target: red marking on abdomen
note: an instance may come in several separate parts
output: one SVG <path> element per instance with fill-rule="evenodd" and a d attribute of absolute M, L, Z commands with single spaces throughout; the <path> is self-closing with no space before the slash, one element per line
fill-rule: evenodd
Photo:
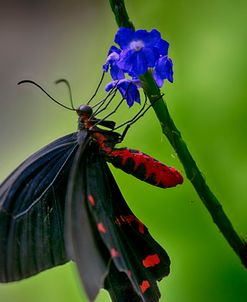
<path fill-rule="evenodd" d="M 88 199 L 92 206 L 95 206 L 95 201 L 92 195 L 90 193 L 88 196 Z"/>
<path fill-rule="evenodd" d="M 100 232 L 104 234 L 107 232 L 105 227 L 104 227 L 103 223 L 98 223 L 97 227 Z"/>
<path fill-rule="evenodd" d="M 147 280 L 143 280 L 141 284 L 140 283 L 140 288 L 142 293 L 146 293 L 145 292 L 149 287 L 150 289 L 150 282 Z"/>
<path fill-rule="evenodd" d="M 154 158 L 139 151 L 126 148 L 121 148 L 119 149 L 115 149 L 108 155 L 107 160 L 113 164 L 116 167 L 121 169 L 127 173 L 131 174 L 139 179 L 159 187 L 165 188 L 169 187 L 173 187 L 183 182 L 183 178 L 181 174 L 174 167 L 170 167 L 154 159 Z"/>
<path fill-rule="evenodd" d="M 146 267 L 153 267 L 159 264 L 160 263 L 160 259 L 158 255 L 156 254 L 152 254 L 154 255 L 148 255 L 142 262 L 142 264 Z"/>
<path fill-rule="evenodd" d="M 105 153 L 106 155 L 110 155 L 111 154 L 113 149 L 114 149 L 115 144 L 119 142 L 120 136 L 118 133 L 109 131 L 110 132 L 106 131 L 107 132 L 93 132 L 92 135 L 97 142 L 101 151 Z"/>

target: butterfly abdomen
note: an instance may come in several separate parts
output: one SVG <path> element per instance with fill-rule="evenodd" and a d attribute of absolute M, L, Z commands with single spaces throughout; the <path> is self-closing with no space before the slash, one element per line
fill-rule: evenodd
<path fill-rule="evenodd" d="M 116 168 L 120 168 L 125 172 L 131 174 L 139 179 L 149 183 L 156 186 L 164 188 L 176 186 L 177 184 L 181 184 L 183 181 L 183 177 L 174 167 L 170 167 L 164 164 L 150 156 L 140 151 L 127 148 L 116 148 L 111 152 L 107 154 L 107 161 L 111 162 Z"/>

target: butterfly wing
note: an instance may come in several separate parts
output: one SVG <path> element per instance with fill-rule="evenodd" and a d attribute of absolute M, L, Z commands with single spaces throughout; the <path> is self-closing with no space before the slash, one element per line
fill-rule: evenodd
<path fill-rule="evenodd" d="M 0 282 L 8 282 L 26 278 L 51 267 L 64 263 L 68 260 L 64 246 L 64 206 L 69 172 L 78 146 L 77 139 L 77 134 L 73 133 L 63 137 L 48 145 L 30 157 L 19 166 L 0 186 Z"/>
<path fill-rule="evenodd" d="M 119 295 L 124 296 L 128 291 L 128 296 L 132 296 L 133 301 L 142 301 L 155 302 L 159 300 L 160 296 L 156 281 L 169 274 L 170 259 L 164 249 L 154 240 L 143 223 L 134 215 L 127 205 L 107 165 L 102 156 L 97 162 L 91 155 L 91 159 L 88 163 L 88 167 L 93 166 L 88 171 L 88 178 L 93 179 L 92 173 L 97 173 L 96 181 L 99 177 L 104 179 L 104 186 L 100 187 L 100 183 L 90 181 L 88 190 L 89 194 L 93 196 L 95 200 L 99 200 L 100 196 L 105 195 L 105 198 L 99 203 L 94 206 L 96 207 L 91 206 L 91 210 L 93 214 L 101 236 L 112 258 L 115 268 L 110 269 L 106 283 L 106 287 L 113 298 L 114 294 L 117 302 L 121 301 Z M 119 279 L 119 287 L 110 285 L 112 281 Z"/>
<path fill-rule="evenodd" d="M 113 225 L 115 230 L 107 241 L 112 241 L 112 236 L 119 238 L 119 243 L 117 249 L 118 253 L 112 253 L 114 266 L 112 265 L 105 283 L 105 287 L 109 292 L 114 302 L 128 301 L 127 297 L 131 297 L 131 301 L 136 302 L 155 302 L 159 300 L 160 294 L 157 284 L 161 279 L 169 274 L 170 270 L 170 260 L 168 255 L 164 249 L 156 242 L 149 232 L 147 228 L 133 213 L 125 201 L 120 191 L 112 174 L 108 168 L 106 170 L 107 181 L 110 185 L 113 198 L 111 199 L 112 203 L 112 210 L 113 214 L 111 221 L 107 220 L 111 230 Z M 122 254 L 127 255 L 124 268 L 121 258 Z M 126 300 L 121 300 L 120 297 L 126 297 Z M 119 287 L 113 285 L 118 282 Z"/>
<path fill-rule="evenodd" d="M 72 183 L 68 198 L 69 211 L 67 242 L 71 257 L 76 261 L 84 287 L 89 297 L 90 301 L 94 300 L 100 288 L 104 286 L 109 292 L 113 301 L 120 302 L 130 300 L 136 302 L 158 302 L 160 295 L 156 282 L 169 273 L 170 260 L 166 252 L 152 237 L 145 226 L 136 218 L 127 205 L 103 157 L 96 146 L 94 147 L 90 142 L 78 155 L 77 166 L 74 166 L 74 175 L 71 179 Z"/>
<path fill-rule="evenodd" d="M 90 146 L 90 137 L 85 144 L 80 146 L 74 162 L 70 177 L 66 205 L 66 218 L 65 231 L 66 246 L 69 257 L 75 261 L 85 290 L 90 301 L 93 301 L 97 295 L 99 291 L 103 286 L 105 276 L 108 271 L 108 265 L 110 258 L 96 227 L 94 220 L 90 212 L 88 204 L 88 195 L 87 188 L 91 182 L 96 180 L 87 177 L 87 170 L 92 168 L 87 167 L 87 158 L 93 151 Z M 94 199 L 90 201 L 94 204 Z M 100 178 L 97 182 L 101 182 Z"/>

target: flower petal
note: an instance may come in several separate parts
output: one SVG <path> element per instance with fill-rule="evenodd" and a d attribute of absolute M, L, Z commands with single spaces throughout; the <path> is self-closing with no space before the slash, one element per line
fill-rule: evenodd
<path fill-rule="evenodd" d="M 157 49 L 159 53 L 159 55 L 165 56 L 168 55 L 169 43 L 166 41 L 162 39 L 160 39 L 160 40 L 155 46 L 156 50 Z"/>
<path fill-rule="evenodd" d="M 124 72 L 116 65 L 118 64 L 112 64 L 111 67 L 110 71 L 112 79 L 115 80 L 117 80 L 124 79 L 125 75 L 124 77 Z"/>
<path fill-rule="evenodd" d="M 161 36 L 159 32 L 155 29 L 154 29 L 150 32 L 145 31 L 147 30 L 137 30 L 136 33 L 136 39 L 140 39 L 145 42 L 145 47 L 153 47 L 161 40 Z"/>
<path fill-rule="evenodd" d="M 171 82 L 173 82 L 173 64 L 172 59 L 168 58 L 166 56 L 159 58 L 159 61 L 155 67 L 153 74 L 157 84 L 160 88 L 163 84 L 164 80 L 168 79 Z"/>
<path fill-rule="evenodd" d="M 134 30 L 128 28 L 120 27 L 115 37 L 115 43 L 116 43 L 121 47 L 119 48 L 124 49 L 128 47 L 129 43 L 133 40 L 134 34 L 135 33 Z"/>
<path fill-rule="evenodd" d="M 117 81 L 113 81 L 109 83 L 105 86 L 105 90 L 108 92 L 116 86 L 119 91 L 124 99 L 126 99 L 126 101 L 129 107 L 133 106 L 134 102 L 140 103 L 141 102 L 140 98 L 140 94 L 138 89 L 134 82 L 128 79 L 124 79 Z"/>

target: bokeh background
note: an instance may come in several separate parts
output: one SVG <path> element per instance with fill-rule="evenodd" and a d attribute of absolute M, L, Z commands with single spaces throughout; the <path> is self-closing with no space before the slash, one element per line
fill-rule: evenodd
<path fill-rule="evenodd" d="M 163 90 L 171 113 L 208 183 L 219 199 L 238 232 L 247 239 L 247 156 L 246 123 L 247 109 L 247 1 L 211 0 L 205 1 L 185 0 L 155 0 L 151 1 L 127 0 L 126 4 L 130 15 L 137 28 L 157 28 L 170 43 L 170 55 L 174 60 L 175 84 L 166 84 Z M 101 75 L 101 67 L 117 28 L 107 0 L 55 0 L 51 1 L 18 0 L 1 2 L 0 19 L 0 118 L 1 122 L 0 141 L 0 176 L 2 180 L 23 160 L 33 152 L 58 137 L 76 130 L 76 116 L 53 103 L 36 88 L 28 85 L 19 87 L 15 84 L 22 79 L 32 79 L 43 85 L 54 97 L 68 104 L 68 94 L 64 86 L 56 86 L 53 81 L 64 76 L 71 82 L 75 102 L 78 106 L 91 96 Z M 126 199 L 136 215 L 148 225 L 152 234 L 166 249 L 172 259 L 171 274 L 159 284 L 162 294 L 161 302 L 231 302 L 247 302 L 247 273 L 218 230 L 188 181 L 182 186 L 173 189 L 163 190 L 139 181 L 128 175 L 114 169 L 114 174 Z M 86 300 L 77 277 L 75 267 L 70 263 L 17 283 L 0 285 L 0 302 L 82 302 Z M 162 134 L 154 114 L 151 109 L 141 120 L 132 127 L 123 144 L 150 154 L 160 160 L 183 170 L 175 154 Z M 135 111 L 126 107 L 114 118 L 118 121 L 129 118 Z M 102 290 L 96 302 L 111 301 L 107 293 Z M 103 98 L 103 87 L 97 98 Z"/>

